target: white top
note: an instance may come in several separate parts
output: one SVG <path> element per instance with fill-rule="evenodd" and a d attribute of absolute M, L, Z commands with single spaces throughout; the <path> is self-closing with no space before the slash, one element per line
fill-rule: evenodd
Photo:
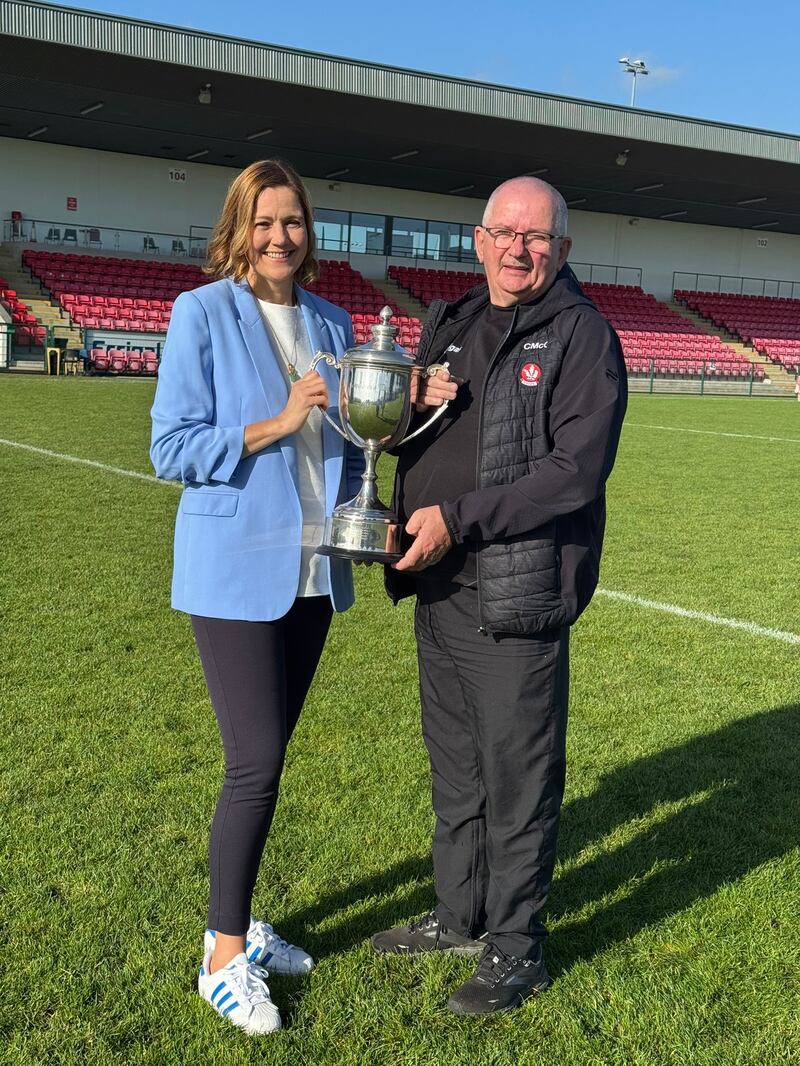
<path fill-rule="evenodd" d="M 325 518 L 325 494 L 322 439 L 322 415 L 320 409 L 316 407 L 311 410 L 303 427 L 294 434 L 298 468 L 298 490 L 303 516 L 300 571 L 297 596 L 305 597 L 329 594 L 330 589 L 325 557 L 316 553 L 316 549 L 322 543 Z M 258 304 L 280 366 L 290 388 L 292 379 L 288 367 L 291 362 L 297 377 L 302 377 L 308 370 L 313 357 L 309 338 L 300 306 L 281 305 L 258 299 Z"/>

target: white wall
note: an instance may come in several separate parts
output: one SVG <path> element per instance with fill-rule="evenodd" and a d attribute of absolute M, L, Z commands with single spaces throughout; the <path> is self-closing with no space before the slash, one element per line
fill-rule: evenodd
<path fill-rule="evenodd" d="M 193 162 L 173 164 L 165 160 L 0 138 L 0 218 L 8 219 L 12 210 L 22 211 L 25 216 L 77 227 L 91 226 L 187 236 L 191 227 L 210 227 L 214 223 L 235 170 Z M 573 211 L 570 218 L 573 261 L 641 267 L 643 287 L 663 299 L 671 293 L 674 271 L 800 280 L 800 238 L 791 235 L 639 219 L 633 225 L 627 216 Z M 311 179 L 307 182 L 316 207 L 472 223 L 480 220 L 484 203 L 480 200 Z M 382 274 L 386 266 L 384 258 L 362 256 L 358 268 Z M 186 180 L 177 182 L 170 179 L 170 170 L 186 171 Z M 67 211 L 67 197 L 77 197 L 78 211 Z M 36 229 L 39 242 L 45 236 Z M 104 250 L 112 246 L 104 239 Z"/>

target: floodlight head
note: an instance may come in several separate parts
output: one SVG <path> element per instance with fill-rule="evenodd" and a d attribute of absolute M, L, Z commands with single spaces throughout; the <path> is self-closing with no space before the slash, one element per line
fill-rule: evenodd
<path fill-rule="evenodd" d="M 622 57 L 617 61 L 621 64 L 625 64 L 629 63 L 629 61 L 628 57 Z"/>

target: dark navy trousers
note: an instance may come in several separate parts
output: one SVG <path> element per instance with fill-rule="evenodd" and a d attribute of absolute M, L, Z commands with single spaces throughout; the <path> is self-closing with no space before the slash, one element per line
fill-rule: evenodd
<path fill-rule="evenodd" d="M 245 933 L 250 921 L 252 895 L 265 843 L 275 809 L 286 750 L 321 656 L 332 615 L 329 596 L 298 598 L 288 613 L 274 622 L 242 621 L 192 616 L 192 624 L 206 680 L 222 738 L 225 756 L 225 776 L 212 825 L 209 853 L 210 892 L 208 928 L 233 936 Z"/>

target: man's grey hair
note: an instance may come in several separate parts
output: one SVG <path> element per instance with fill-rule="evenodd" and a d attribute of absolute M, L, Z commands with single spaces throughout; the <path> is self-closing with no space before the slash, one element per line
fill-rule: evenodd
<path fill-rule="evenodd" d="M 481 225 L 485 227 L 490 224 L 490 219 L 500 195 L 510 184 L 523 183 L 532 191 L 549 194 L 554 206 L 554 226 L 555 234 L 559 236 L 566 236 L 568 229 L 568 208 L 563 196 L 550 184 L 533 176 L 523 175 L 504 182 L 493 191 L 486 204 Z"/>

